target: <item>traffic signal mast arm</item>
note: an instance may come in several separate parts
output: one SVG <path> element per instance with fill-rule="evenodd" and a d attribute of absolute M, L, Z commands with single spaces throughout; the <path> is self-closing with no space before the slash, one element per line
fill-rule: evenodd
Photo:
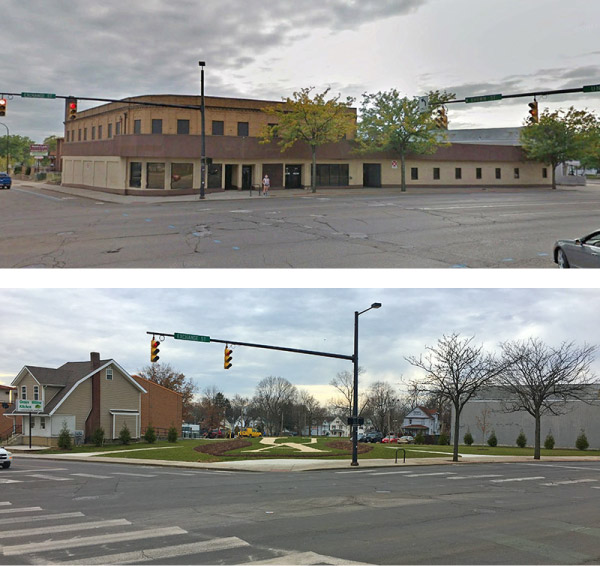
<path fill-rule="evenodd" d="M 277 346 L 253 343 L 242 342 L 230 340 L 223 340 L 210 338 L 210 342 L 221 343 L 227 345 L 245 346 L 250 347 L 263 349 L 274 350 L 311 355 L 325 357 L 354 361 L 354 356 L 325 352 L 316 351 L 292 348 Z M 175 337 L 175 334 L 168 334 L 160 332 L 146 332 L 148 334 L 156 336 Z"/>

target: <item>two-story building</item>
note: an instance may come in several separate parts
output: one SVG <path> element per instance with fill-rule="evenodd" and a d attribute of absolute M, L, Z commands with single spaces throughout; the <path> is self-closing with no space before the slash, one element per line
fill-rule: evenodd
<path fill-rule="evenodd" d="M 438 411 L 434 409 L 430 409 L 421 406 L 417 406 L 408 413 L 404 419 L 402 425 L 402 432 L 407 435 L 415 436 L 420 433 L 427 436 L 436 436 L 440 434 L 440 425 Z"/>
<path fill-rule="evenodd" d="M 65 141 L 61 146 L 62 184 L 121 194 L 161 196 L 196 193 L 201 187 L 201 97 L 178 95 L 147 95 L 128 98 L 79 112 L 75 119 L 65 121 Z M 276 141 L 262 144 L 261 132 L 276 119 L 262 110 L 267 107 L 281 105 L 283 102 L 205 96 L 205 142 L 207 162 L 205 184 L 207 191 L 246 190 L 259 185 L 265 174 L 269 174 L 272 188 L 300 188 L 311 184 L 311 150 L 307 144 L 298 143 L 283 153 Z M 550 186 L 551 180 L 547 167 L 528 161 L 518 146 L 458 142 L 438 149 L 433 155 L 409 155 L 406 164 L 407 182 L 410 187 L 515 187 Z M 317 151 L 316 187 L 399 187 L 401 178 L 400 157 L 393 153 L 359 154 L 351 136 L 346 139 L 319 147 Z M 355 116 L 357 109 L 349 109 Z"/>

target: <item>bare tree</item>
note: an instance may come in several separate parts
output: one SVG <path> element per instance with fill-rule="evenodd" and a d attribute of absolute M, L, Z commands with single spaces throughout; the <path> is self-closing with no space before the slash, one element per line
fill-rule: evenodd
<path fill-rule="evenodd" d="M 479 389 L 488 384 L 499 374 L 502 368 L 494 357 L 484 352 L 482 346 L 476 347 L 471 344 L 474 337 L 463 339 L 456 333 L 439 339 L 436 347 L 427 346 L 428 353 L 417 358 L 413 357 L 406 358 L 408 362 L 426 372 L 423 382 L 427 384 L 429 392 L 443 398 L 453 405 L 455 413 L 453 439 L 453 461 L 458 461 L 458 454 L 460 415 L 465 405 Z"/>
<path fill-rule="evenodd" d="M 320 420 L 322 422 L 326 415 L 325 411 L 321 406 L 317 399 L 306 391 L 301 390 L 299 396 L 299 402 L 302 408 L 303 422 L 303 426 L 308 428 L 308 435 L 311 436 L 312 426 L 315 422 Z"/>
<path fill-rule="evenodd" d="M 341 396 L 329 401 L 330 406 L 335 412 L 345 416 L 352 416 L 352 409 L 354 389 L 354 373 L 346 370 L 338 373 L 330 382 L 330 385 L 338 390 Z M 359 393 L 359 401 L 358 414 L 362 413 L 367 401 L 366 395 Z M 359 378 L 365 373 L 365 369 L 359 366 L 358 371 Z"/>
<path fill-rule="evenodd" d="M 389 433 L 393 427 L 392 419 L 397 416 L 398 398 L 393 388 L 389 383 L 380 381 L 372 384 L 367 393 L 367 404 L 366 408 L 377 430 L 385 434 Z"/>
<path fill-rule="evenodd" d="M 230 402 L 231 410 L 231 420 L 233 424 L 240 419 L 242 427 L 247 427 L 248 423 L 247 408 L 250 402 L 248 398 L 240 396 L 239 394 L 235 394 Z"/>
<path fill-rule="evenodd" d="M 276 432 L 280 433 L 283 428 L 284 413 L 284 409 L 296 401 L 297 395 L 297 388 L 284 378 L 270 376 L 260 381 L 256 388 L 256 392 L 253 403 L 259 411 L 260 415 L 264 420 L 271 434 Z"/>
<path fill-rule="evenodd" d="M 586 345 L 579 348 L 572 343 L 562 343 L 560 347 L 554 348 L 537 339 L 530 338 L 526 341 L 506 342 L 501 345 L 506 366 L 501 375 L 500 383 L 510 396 L 504 403 L 504 409 L 509 412 L 525 411 L 535 418 L 535 436 L 534 459 L 540 459 L 541 445 L 541 416 L 545 414 L 558 415 L 566 413 L 566 401 L 573 399 L 585 400 L 585 393 L 588 386 L 595 378 L 590 369 L 597 347 Z"/>
<path fill-rule="evenodd" d="M 477 426 L 482 433 L 482 445 L 485 444 L 485 435 L 490 423 L 489 420 L 491 415 L 493 411 L 487 407 L 481 410 L 480 415 L 476 415 Z"/>

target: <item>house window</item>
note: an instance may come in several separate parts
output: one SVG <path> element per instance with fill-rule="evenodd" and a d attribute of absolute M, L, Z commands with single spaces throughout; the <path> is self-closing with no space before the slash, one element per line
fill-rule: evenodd
<path fill-rule="evenodd" d="M 82 139 L 82 131 L 80 127 L 78 130 L 78 141 L 81 141 Z"/>
<path fill-rule="evenodd" d="M 46 421 L 45 417 L 40 417 L 40 428 L 44 430 L 46 427 Z"/>
<path fill-rule="evenodd" d="M 99 140 L 102 139 L 102 125 L 99 125 L 98 128 L 98 138 Z"/>
<path fill-rule="evenodd" d="M 440 180 L 440 168 L 436 167 L 437 168 L 433 168 L 433 179 L 436 180 Z"/>
<path fill-rule="evenodd" d="M 224 122 L 222 121 L 213 120 L 212 123 L 212 135 L 224 135 Z"/>
<path fill-rule="evenodd" d="M 112 138 L 112 134 L 113 130 L 112 127 L 112 123 L 109 123 L 108 126 L 108 131 L 107 136 L 109 139 Z"/>
<path fill-rule="evenodd" d="M 21 387 L 21 399 L 23 400 L 27 400 L 27 386 L 25 385 Z"/>
<path fill-rule="evenodd" d="M 418 168 L 416 167 L 412 167 L 411 170 L 411 180 L 418 180 Z"/>
<path fill-rule="evenodd" d="M 548 175 L 547 168 L 543 167 L 545 168 L 542 168 L 542 177 L 544 178 L 548 178 Z"/>
<path fill-rule="evenodd" d="M 134 134 L 141 134 L 141 120 L 137 119 L 138 120 L 134 120 Z"/>
<path fill-rule="evenodd" d="M 152 119 L 152 134 L 162 134 L 162 119 Z"/>
<path fill-rule="evenodd" d="M 190 131 L 190 124 L 189 120 L 183 119 L 178 119 L 177 122 L 177 134 L 182 135 L 189 135 Z"/>
<path fill-rule="evenodd" d="M 87 128 L 84 128 L 84 141 L 87 141 Z"/>
<path fill-rule="evenodd" d="M 462 168 L 458 167 L 456 168 L 455 169 L 455 179 L 459 180 L 462 179 Z"/>
<path fill-rule="evenodd" d="M 135 188 L 141 188 L 142 164 L 141 162 L 130 162 L 130 179 L 129 186 Z"/>
<path fill-rule="evenodd" d="M 247 122 L 238 122 L 238 136 L 243 137 L 248 137 L 249 133 L 249 123 Z"/>
<path fill-rule="evenodd" d="M 515 179 L 519 179 L 520 177 L 520 172 L 519 168 L 514 168 L 514 177 Z"/>
<path fill-rule="evenodd" d="M 113 380 L 113 369 L 111 368 L 107 368 L 106 371 L 106 380 Z"/>
<path fill-rule="evenodd" d="M 496 168 L 495 171 L 495 175 L 496 179 L 501 179 L 501 168 Z"/>
<path fill-rule="evenodd" d="M 96 127 L 94 126 L 92 126 L 91 133 L 91 139 L 94 140 L 95 140 L 96 136 Z"/>
<path fill-rule="evenodd" d="M 33 388 L 33 400 L 39 401 L 40 400 L 39 395 L 39 386 L 37 385 L 36 384 Z"/>
<path fill-rule="evenodd" d="M 482 179 L 482 168 L 478 167 L 477 169 L 476 167 L 476 179 Z"/>

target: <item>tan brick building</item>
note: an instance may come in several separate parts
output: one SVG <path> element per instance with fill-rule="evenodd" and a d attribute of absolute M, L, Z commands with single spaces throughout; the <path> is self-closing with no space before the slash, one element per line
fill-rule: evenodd
<path fill-rule="evenodd" d="M 201 187 L 201 127 L 200 96 L 150 95 L 126 99 L 80 112 L 76 119 L 65 121 L 65 142 L 62 148 L 63 184 L 122 194 L 147 195 L 192 194 Z M 275 119 L 261 109 L 282 103 L 274 101 L 205 97 L 207 174 L 206 181 L 207 191 L 246 190 L 259 183 L 265 174 L 270 175 L 272 188 L 299 188 L 311 184 L 311 153 L 308 145 L 299 143 L 282 153 L 276 142 L 261 144 L 260 132 Z M 407 184 L 416 187 L 485 187 L 550 186 L 551 178 L 547 168 L 538 163 L 527 161 L 520 148 L 512 146 L 455 143 L 427 156 L 409 156 L 407 162 Z M 316 186 L 324 187 L 400 186 L 399 156 L 392 154 L 360 155 L 354 152 L 352 138 L 318 148 Z M 155 102 L 179 107 L 138 106 L 132 102 Z"/>

